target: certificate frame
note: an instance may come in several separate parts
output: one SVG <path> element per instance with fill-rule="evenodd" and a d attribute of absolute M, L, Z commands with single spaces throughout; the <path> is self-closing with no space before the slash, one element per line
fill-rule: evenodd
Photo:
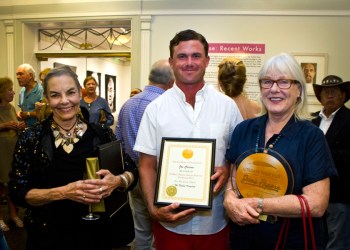
<path fill-rule="evenodd" d="M 212 209 L 213 182 L 210 178 L 214 171 L 216 139 L 188 138 L 180 138 L 162 137 L 160 156 L 158 166 L 154 205 L 165 206 L 176 202 L 180 202 L 180 207 L 185 208 L 187 207 L 203 209 Z"/>

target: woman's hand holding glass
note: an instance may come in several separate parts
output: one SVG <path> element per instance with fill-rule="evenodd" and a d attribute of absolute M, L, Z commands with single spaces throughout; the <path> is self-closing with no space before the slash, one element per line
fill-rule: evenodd
<path fill-rule="evenodd" d="M 119 188 L 117 187 L 122 187 L 123 183 L 120 177 L 113 175 L 109 170 L 105 169 L 100 169 L 100 170 L 96 172 L 96 175 L 100 176 L 101 179 L 90 179 L 83 181 L 86 183 L 95 186 L 96 188 L 95 190 L 91 190 L 92 195 L 93 194 L 98 194 L 101 199 L 110 196 L 114 189 Z"/>
<path fill-rule="evenodd" d="M 78 202 L 86 204 L 90 204 L 99 203 L 101 200 L 100 189 L 99 191 L 100 186 L 94 184 L 88 183 L 87 184 L 87 180 L 81 180 L 74 182 L 70 183 L 65 186 L 64 187 L 64 193 L 65 199 L 69 199 Z"/>

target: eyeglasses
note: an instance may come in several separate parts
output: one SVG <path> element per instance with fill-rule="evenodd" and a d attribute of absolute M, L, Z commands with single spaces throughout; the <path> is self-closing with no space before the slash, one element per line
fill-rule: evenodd
<path fill-rule="evenodd" d="M 293 83 L 300 83 L 299 81 L 290 79 L 280 79 L 276 80 L 268 79 L 260 79 L 259 82 L 261 87 L 265 89 L 269 89 L 272 88 L 272 87 L 275 82 L 279 88 L 282 89 L 289 89 Z"/>

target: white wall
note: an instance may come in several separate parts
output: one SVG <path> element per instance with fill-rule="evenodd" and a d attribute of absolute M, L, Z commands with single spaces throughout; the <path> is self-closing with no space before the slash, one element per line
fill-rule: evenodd
<path fill-rule="evenodd" d="M 350 53 L 349 39 L 350 33 L 350 17 L 320 16 L 253 16 L 231 15 L 200 15 L 196 16 L 180 15 L 174 16 L 154 16 L 152 25 L 151 61 L 169 57 L 169 42 L 177 32 L 186 29 L 193 29 L 203 34 L 209 43 L 218 42 L 253 42 L 266 44 L 266 58 L 282 52 L 327 53 L 329 57 L 328 66 L 328 74 L 334 74 L 343 78 L 343 80 L 350 80 L 350 66 L 348 62 L 348 57 Z M 313 107 L 317 110 L 320 107 Z"/>
<path fill-rule="evenodd" d="M 133 31 L 134 40 L 132 52 L 132 70 L 128 69 L 129 77 L 131 71 L 133 79 L 140 79 L 140 64 L 148 61 L 152 63 L 156 60 L 169 57 L 168 45 L 170 40 L 178 31 L 189 28 L 194 29 L 205 35 L 209 42 L 257 42 L 266 44 L 266 58 L 281 52 L 327 53 L 329 55 L 328 74 L 335 74 L 340 76 L 345 80 L 350 80 L 350 74 L 347 57 L 350 53 L 348 42 L 350 35 L 350 2 L 346 0 L 337 0 L 337 5 L 328 0 L 296 0 L 274 1 L 248 0 L 220 0 L 216 1 L 208 0 L 188 0 L 184 1 L 162 0 L 104 0 L 100 1 L 68 0 L 58 2 L 51 0 L 37 0 L 29 2 L 24 0 L 14 1 L 0 1 L 0 20 L 14 20 L 16 24 L 22 22 L 48 22 L 71 20 L 109 20 L 126 16 L 132 18 L 134 30 Z M 19 27 L 15 25 L 15 37 L 14 44 L 15 48 L 14 65 L 6 65 L 8 60 L 0 60 L 0 76 L 8 72 L 7 68 L 16 68 L 20 63 L 33 61 L 37 60 L 33 54 L 35 34 L 28 36 L 24 26 L 23 31 L 19 32 Z M 147 54 L 143 49 L 140 39 L 134 39 L 141 36 L 142 28 L 139 21 L 142 16 L 152 16 L 150 39 L 151 50 L 149 59 L 140 60 L 137 56 Z M 138 82 L 131 82 L 126 78 L 120 86 L 123 93 L 122 102 L 126 100 L 130 86 L 144 86 L 147 82 L 146 76 Z M 6 38 L 4 24 L 0 24 L 0 40 L 5 42 Z M 0 47 L 0 57 L 5 59 L 7 56 L 3 46 Z M 28 8 L 28 4 L 33 5 Z"/>
<path fill-rule="evenodd" d="M 55 62 L 71 66 L 75 66 L 77 69 L 76 73 L 77 73 L 80 84 L 83 86 L 83 82 L 86 76 L 86 71 L 88 70 L 101 73 L 101 91 L 100 96 L 106 99 L 105 86 L 105 74 L 112 75 L 116 76 L 116 112 L 117 114 L 121 106 L 126 100 L 129 96 L 130 90 L 130 67 L 129 63 L 120 63 L 116 60 L 109 58 L 51 58 L 46 61 L 41 62 L 40 68 L 43 69 L 47 67 L 53 68 Z"/>
<path fill-rule="evenodd" d="M 333 17 L 279 16 L 155 16 L 152 24 L 152 46 L 151 61 L 169 57 L 169 42 L 177 32 L 188 28 L 193 29 L 201 33 L 207 38 L 208 42 L 257 42 L 266 44 L 266 58 L 282 52 L 328 53 L 329 59 L 328 74 L 337 74 L 346 79 L 350 79 L 350 73 L 347 55 L 350 55 L 349 37 L 350 35 L 350 17 Z"/>

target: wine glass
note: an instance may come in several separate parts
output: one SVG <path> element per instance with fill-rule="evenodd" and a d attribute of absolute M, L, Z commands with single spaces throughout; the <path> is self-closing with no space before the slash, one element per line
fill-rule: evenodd
<path fill-rule="evenodd" d="M 92 158 L 86 158 L 86 174 L 85 179 L 97 179 L 96 173 L 99 169 L 99 164 L 97 156 Z M 96 220 L 100 218 L 100 216 L 92 212 L 92 206 L 93 205 L 89 204 L 88 208 L 88 214 L 82 217 L 83 220 Z"/>
<path fill-rule="evenodd" d="M 92 210 L 92 206 L 93 205 L 89 204 L 89 210 L 87 215 L 83 216 L 82 217 L 83 220 L 97 220 L 101 217 L 98 215 L 93 213 Z"/>

